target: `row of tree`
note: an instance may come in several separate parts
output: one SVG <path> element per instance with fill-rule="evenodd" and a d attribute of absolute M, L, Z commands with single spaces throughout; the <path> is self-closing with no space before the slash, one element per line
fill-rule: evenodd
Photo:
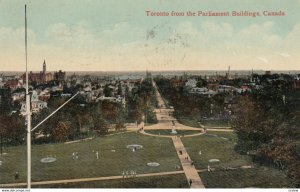
<path fill-rule="evenodd" d="M 202 95 L 191 93 L 190 94 L 189 89 L 184 86 L 173 86 L 170 79 L 162 78 L 156 78 L 155 80 L 163 96 L 163 97 L 167 99 L 170 105 L 174 106 L 175 111 L 174 115 L 180 119 L 182 117 L 201 120 L 201 118 L 205 116 L 207 117 L 211 116 L 212 117 L 223 112 L 224 106 L 225 108 L 224 101 L 227 94 L 219 94 L 209 98 L 209 97 Z"/>
<path fill-rule="evenodd" d="M 157 123 L 157 121 L 156 116 L 154 112 L 154 108 L 157 107 L 157 101 L 155 89 L 153 86 L 152 82 L 152 78 L 148 77 L 149 78 L 146 78 L 138 85 L 132 90 L 131 94 L 128 98 L 128 103 L 129 119 L 130 119 L 137 122 L 138 123 L 142 122 L 142 118 L 145 114 L 145 118 L 146 123 Z"/>

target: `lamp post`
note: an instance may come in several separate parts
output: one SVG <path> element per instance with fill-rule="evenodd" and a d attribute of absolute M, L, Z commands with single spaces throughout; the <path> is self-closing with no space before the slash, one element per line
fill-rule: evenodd
<path fill-rule="evenodd" d="M 28 79 L 28 74 L 27 55 L 27 16 L 26 3 L 25 6 L 25 55 L 26 73 L 26 115 L 27 133 L 27 188 L 31 189 L 31 118 L 30 103 L 29 86 Z"/>

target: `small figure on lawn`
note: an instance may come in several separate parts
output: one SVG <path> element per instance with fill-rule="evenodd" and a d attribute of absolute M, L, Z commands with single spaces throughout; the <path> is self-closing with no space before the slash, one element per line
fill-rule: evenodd
<path fill-rule="evenodd" d="M 14 176 L 16 181 L 17 180 L 19 179 L 19 173 L 17 172 L 16 171 Z"/>

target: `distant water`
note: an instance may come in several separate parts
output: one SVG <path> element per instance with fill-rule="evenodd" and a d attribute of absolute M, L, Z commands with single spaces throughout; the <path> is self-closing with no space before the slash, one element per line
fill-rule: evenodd
<path fill-rule="evenodd" d="M 116 72 L 110 71 L 105 72 L 101 71 L 67 71 L 67 76 L 73 75 L 73 74 L 82 76 L 83 75 L 88 75 L 96 77 L 110 77 L 110 78 L 123 80 L 130 79 L 139 79 L 145 76 L 146 72 L 147 71 L 137 71 L 127 72 L 129 71 L 124 72 L 120 71 Z M 222 76 L 226 75 L 227 71 L 205 70 L 190 70 L 185 71 L 181 70 L 182 71 L 149 71 L 153 76 L 162 75 L 166 77 L 182 76 L 185 73 L 190 76 L 191 75 L 199 75 L 203 76 L 222 75 Z M 250 70 L 232 70 L 231 72 L 230 70 L 230 75 L 234 77 L 235 75 L 240 76 L 246 76 L 251 74 L 253 72 Z M 271 71 L 272 74 L 278 73 L 278 74 L 282 73 L 289 74 L 300 74 L 300 70 L 293 70 L 295 71 L 289 70 L 291 71 Z M 16 72 L 11 71 L 7 72 L 3 71 L 1 72 L 0 70 L 0 76 L 3 75 L 21 75 L 25 72 L 16 71 Z M 253 73 L 259 74 L 263 74 L 266 72 L 262 70 L 254 70 Z"/>
<path fill-rule="evenodd" d="M 109 71 L 111 72 L 67 72 L 67 75 L 71 75 L 75 73 L 77 75 L 86 75 L 108 77 L 113 77 L 116 79 L 124 80 L 129 79 L 139 79 L 145 76 L 146 72 L 147 71 L 125 72 L 115 72 Z M 195 71 L 148 71 L 154 76 L 161 75 L 167 77 L 181 76 L 185 73 L 189 76 L 193 75 L 210 76 L 216 75 L 220 75 L 225 76 L 228 71 L 203 70 L 197 70 L 199 71 L 193 70 Z M 238 76 L 244 76 L 251 75 L 252 71 L 253 70 L 237 70 L 233 71 L 230 71 L 230 75 L 233 76 L 237 75 Z M 300 71 L 271 71 L 272 74 L 278 73 L 278 74 L 282 73 L 289 74 L 300 74 Z M 266 72 L 262 70 L 254 70 L 253 73 L 259 74 L 263 74 Z"/>

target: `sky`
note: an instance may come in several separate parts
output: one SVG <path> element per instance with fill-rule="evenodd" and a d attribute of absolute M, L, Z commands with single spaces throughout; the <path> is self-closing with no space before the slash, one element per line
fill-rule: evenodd
<path fill-rule="evenodd" d="M 42 65 L 45 58 L 48 71 L 62 70 L 67 71 L 139 71 L 152 70 L 156 71 L 171 70 L 226 70 L 230 66 L 231 70 L 300 70 L 300 0 L 291 0 L 287 1 L 277 0 L 184 0 L 54 0 L 0 0 L 0 71 L 25 71 L 24 26 L 24 5 L 27 4 L 28 31 L 28 56 L 29 70 L 36 71 L 42 70 Z M 262 15 L 255 17 L 247 16 L 210 17 L 206 16 L 186 16 L 187 11 L 198 13 L 198 11 L 226 12 L 239 11 L 258 12 Z M 159 12 L 167 12 L 171 15 L 172 11 L 186 14 L 182 16 L 147 16 L 146 11 Z M 284 11 L 285 16 L 263 16 L 263 11 L 274 12 Z"/>

